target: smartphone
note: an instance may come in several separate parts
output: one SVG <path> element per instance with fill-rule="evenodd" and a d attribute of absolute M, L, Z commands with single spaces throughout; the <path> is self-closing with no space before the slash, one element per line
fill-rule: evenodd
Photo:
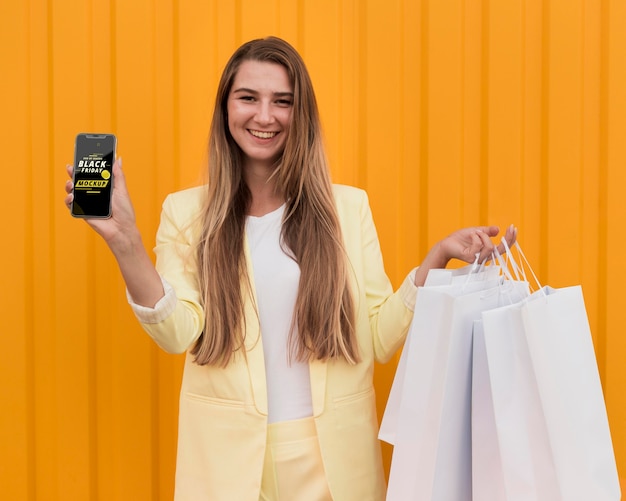
<path fill-rule="evenodd" d="M 75 143 L 74 174 L 74 198 L 71 209 L 71 214 L 76 217 L 83 218 L 107 218 L 111 216 L 111 197 L 113 186 L 112 166 L 115 160 L 116 148 L 116 137 L 112 134 L 81 133 L 77 135 Z"/>

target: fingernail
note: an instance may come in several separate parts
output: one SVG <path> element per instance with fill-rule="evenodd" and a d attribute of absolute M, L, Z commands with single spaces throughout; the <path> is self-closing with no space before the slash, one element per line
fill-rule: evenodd
<path fill-rule="evenodd" d="M 119 157 L 119 166 L 121 169 L 122 165 L 122 157 Z"/>

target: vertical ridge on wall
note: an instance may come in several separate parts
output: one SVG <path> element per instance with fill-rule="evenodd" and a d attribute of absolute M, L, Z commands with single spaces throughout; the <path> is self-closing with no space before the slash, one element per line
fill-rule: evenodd
<path fill-rule="evenodd" d="M 523 0 L 522 5 L 521 21 L 522 27 L 521 69 L 522 73 L 521 94 L 521 103 L 523 107 L 520 118 L 520 139 L 521 143 L 520 158 L 521 165 L 520 178 L 520 199 L 517 206 L 520 213 L 518 221 L 510 221 L 517 225 L 520 231 L 519 238 L 537 273 L 541 272 L 540 248 L 544 198 L 541 177 L 545 169 L 543 168 L 544 126 L 542 108 L 544 96 L 543 91 L 543 67 L 544 63 L 542 38 L 543 28 L 543 11 L 540 3 Z"/>
<path fill-rule="evenodd" d="M 18 478 L 24 482 L 14 491 L 17 496 L 22 496 L 29 501 L 35 500 L 37 471 L 36 458 L 37 453 L 35 412 L 36 408 L 35 385 L 36 377 L 34 364 L 29 364 L 28 359 L 35 351 L 35 308 L 32 300 L 34 296 L 35 278 L 32 264 L 34 260 L 34 250 L 32 246 L 34 239 L 34 198 L 32 189 L 34 178 L 32 169 L 23 169 L 24 177 L 24 234 L 22 239 L 24 246 L 23 255 L 23 316 L 25 341 L 23 347 L 23 352 L 19 353 L 22 359 L 20 365 L 24 375 L 24 385 L 25 407 L 22 415 L 24 420 L 23 439 L 25 447 L 21 448 L 25 457 L 17 453 L 15 457 L 24 461 L 24 471 L 10 476 L 6 480 L 13 486 Z M 34 138 L 33 115 L 33 94 L 31 90 L 33 79 L 32 45 L 30 27 L 32 15 L 30 2 L 23 2 L 25 14 L 23 21 L 24 36 L 12 38 L 15 40 L 23 40 L 26 54 L 25 61 L 25 106 L 23 116 L 27 133 L 25 137 L 24 160 L 27 165 L 33 165 Z M 13 68 L 20 68 L 16 63 Z M 17 408 L 8 405 L 7 408 Z M 13 116 L 19 117 L 20 113 Z"/>
<path fill-rule="evenodd" d="M 600 1 L 599 77 L 598 130 L 598 205 L 598 241 L 597 304 L 598 304 L 596 325 L 598 334 L 596 349 L 601 380 L 605 391 L 608 387 L 607 368 L 607 346 L 608 342 L 607 317 L 608 260 L 606 254 L 608 246 L 608 211 L 607 207 L 608 193 L 608 86 L 609 82 L 608 67 L 608 61 L 609 39 L 608 35 L 609 23 L 609 15 L 608 2 Z"/>
<path fill-rule="evenodd" d="M 480 166 L 478 174 L 479 183 L 477 187 L 478 193 L 485 194 L 489 194 L 489 168 L 491 164 L 489 157 L 490 107 L 489 97 L 490 75 L 490 48 L 489 44 L 490 40 L 490 8 L 491 2 L 484 0 L 481 3 L 481 12 L 480 51 L 480 59 L 479 63 L 480 73 L 480 88 L 479 101 L 480 105 L 479 112 L 479 130 Z M 488 200 L 482 199 L 478 201 L 478 223 L 488 224 Z"/>
<path fill-rule="evenodd" d="M 353 96 L 344 91 L 353 83 L 348 76 L 354 69 L 351 64 L 353 53 L 351 44 L 346 41 L 354 34 L 353 26 L 348 22 L 355 16 L 353 12 L 346 13 L 345 11 L 353 7 L 352 3 L 346 2 L 340 5 L 338 9 L 338 24 L 346 27 L 337 36 L 337 61 L 336 96 L 346 95 L 350 96 L 344 100 L 337 99 L 338 113 L 335 122 L 335 134 L 337 138 L 336 151 L 328 151 L 329 161 L 332 176 L 336 180 L 335 172 L 340 168 L 345 167 L 338 165 L 337 157 L 351 157 L 351 137 L 344 117 L 353 115 Z M 328 132 L 324 123 L 324 143 L 328 145 Z"/>
<path fill-rule="evenodd" d="M 420 195 L 422 191 L 422 177 L 424 170 L 420 157 L 423 140 L 421 128 L 422 122 L 423 104 L 421 100 L 422 87 L 421 68 L 421 7 L 416 3 L 401 3 L 400 26 L 401 30 L 400 45 L 401 56 L 399 60 L 400 70 L 400 89 L 399 150 L 398 193 L 399 201 L 397 223 L 399 238 L 398 242 L 397 261 L 405 265 L 399 267 L 396 277 L 391 280 L 395 283 L 399 283 L 409 269 L 416 265 L 421 254 L 419 246 L 420 222 L 422 218 Z"/>
<path fill-rule="evenodd" d="M 411 159 L 407 158 L 406 152 L 408 144 L 401 140 L 397 140 L 397 162 L 398 168 L 394 187 L 395 191 L 394 195 L 398 200 L 398 205 L 396 209 L 397 216 L 395 217 L 393 230 L 396 235 L 395 253 L 386 257 L 394 262 L 400 263 L 406 260 L 407 240 L 412 240 L 406 230 L 411 224 L 407 217 L 409 213 L 404 194 L 404 188 L 409 185 L 410 177 L 410 171 L 399 167 L 412 164 Z M 399 2 L 396 17 L 396 22 L 399 27 L 397 31 L 397 63 L 398 69 L 397 78 L 398 110 L 397 118 L 398 136 L 404 129 L 406 122 L 407 103 L 405 99 L 407 91 L 406 86 L 406 78 L 407 68 L 405 64 L 405 52 L 408 47 L 404 21 L 406 17 L 406 4 Z M 406 271 L 397 267 L 394 274 L 391 278 L 394 283 L 399 283 Z M 390 371 L 389 379 L 390 385 L 393 379 L 393 372 Z M 413 147 L 419 148 L 419 143 Z"/>
<path fill-rule="evenodd" d="M 152 147 L 152 156 L 156 170 L 167 172 L 166 165 L 171 164 L 173 160 L 171 153 L 172 120 L 169 96 L 172 92 L 171 81 L 172 41 L 171 37 L 172 23 L 173 18 L 171 14 L 172 3 L 153 0 L 149 6 L 152 16 L 152 42 L 150 47 L 151 71 L 150 79 L 152 98 L 152 108 L 154 112 L 154 121 L 150 124 L 153 138 Z M 158 493 L 161 487 L 159 434 L 160 430 L 159 421 L 156 417 L 160 414 L 158 380 L 159 382 L 159 367 L 155 346 L 150 346 L 149 375 L 150 433 L 148 441 L 153 452 L 150 457 L 149 500 L 158 500 Z M 151 184 L 150 182 L 152 205 L 150 213 L 152 217 L 158 211 L 159 183 L 161 176 L 155 175 Z M 156 230 L 156 223 L 148 226 L 153 234 Z M 154 216 L 150 222 L 155 222 Z"/>
<path fill-rule="evenodd" d="M 233 4 L 234 6 L 234 18 L 235 20 L 233 25 L 234 33 L 234 37 L 237 44 L 239 45 L 243 43 L 242 36 L 242 11 L 243 13 L 242 5 L 242 1 L 246 0 L 234 0 Z"/>
<path fill-rule="evenodd" d="M 548 265 L 548 228 L 545 222 L 545 217 L 548 213 L 548 166 L 549 162 L 548 147 L 550 137 L 549 132 L 549 105 L 550 61 L 550 18 L 549 14 L 550 0 L 546 0 L 540 3 L 541 9 L 541 66 L 540 70 L 541 80 L 541 115 L 540 130 L 541 143 L 540 147 L 541 155 L 539 167 L 539 184 L 536 188 L 539 192 L 538 202 L 539 206 L 538 235 L 539 248 L 537 272 L 540 277 L 546 277 Z"/>
<path fill-rule="evenodd" d="M 420 59 L 419 63 L 420 83 L 419 101 L 420 105 L 419 116 L 420 150 L 418 154 L 420 175 L 419 204 L 419 214 L 420 218 L 418 231 L 419 241 L 419 256 L 426 256 L 429 246 L 429 239 L 430 227 L 428 217 L 430 176 L 428 167 L 429 163 L 429 132 L 430 104 L 428 99 L 430 86 L 430 75 L 429 66 L 430 62 L 429 51 L 430 47 L 429 38 L 429 19 L 430 11 L 428 2 L 421 2 L 420 21 L 419 27 L 420 31 Z"/>
<path fill-rule="evenodd" d="M 583 237 L 580 241 L 580 281 L 587 284 L 585 292 L 589 319 L 594 340 L 599 365 L 604 365 L 602 353 L 606 342 L 606 331 L 599 327 L 599 296 L 601 288 L 600 258 L 601 250 L 598 244 L 601 238 L 601 225 L 595 223 L 600 221 L 601 173 L 602 158 L 600 136 L 601 127 L 602 43 L 602 7 L 601 3 L 584 0 L 581 6 L 582 59 L 581 76 L 582 99 L 580 113 L 582 120 L 580 138 L 580 148 L 581 164 L 580 183 L 581 189 L 579 205 L 581 209 L 580 232 Z M 601 381 L 605 377 L 601 372 Z"/>
<path fill-rule="evenodd" d="M 484 116 L 481 130 L 483 158 L 480 193 L 484 193 L 486 198 L 481 209 L 484 224 L 494 224 L 503 229 L 515 221 L 518 215 L 515 209 L 518 205 L 514 202 L 519 199 L 519 187 L 515 180 L 519 178 L 521 170 L 520 157 L 521 144 L 520 139 L 521 81 L 521 21 L 519 13 L 521 9 L 519 0 L 490 3 L 483 17 L 484 33 L 482 40 L 483 76 L 481 87 L 482 112 Z"/>
<path fill-rule="evenodd" d="M 88 495 L 90 499 L 96 499 L 99 491 L 99 478 L 98 436 L 99 422 L 97 393 L 93 390 L 97 387 L 98 379 L 97 372 L 99 364 L 97 349 L 97 330 L 94 325 L 90 325 L 86 337 L 86 352 L 87 382 L 86 386 L 87 404 L 86 412 L 87 418 L 87 484 L 83 495 Z M 95 6 L 91 3 L 86 3 L 84 21 L 87 33 L 85 40 L 86 53 L 90 56 L 86 64 L 88 70 L 86 75 L 88 83 L 86 90 L 87 115 L 86 123 L 94 124 L 96 120 L 96 103 L 101 101 L 101 88 L 98 84 L 98 71 L 101 52 L 97 40 L 88 34 L 100 31 L 95 14 Z M 88 302 L 88 318 L 95 318 L 97 314 L 97 306 L 92 302 Z M 89 283 L 97 283 L 97 274 L 94 267 L 89 267 L 88 278 Z M 88 242 L 88 254 L 93 256 L 96 252 L 96 240 L 92 237 Z"/>
<path fill-rule="evenodd" d="M 550 0 L 550 56 L 549 60 L 550 74 L 548 90 L 549 96 L 548 111 L 550 115 L 548 124 L 549 138 L 547 152 L 549 165 L 554 168 L 547 169 L 547 187 L 550 193 L 547 202 L 547 213 L 543 223 L 547 230 L 547 248 L 555 250 L 547 254 L 547 280 L 553 283 L 564 283 L 570 275 L 577 283 L 580 279 L 580 270 L 576 263 L 580 261 L 580 212 L 578 204 L 581 187 L 579 183 L 581 168 L 580 147 L 581 117 L 580 113 L 581 97 L 581 0 Z M 559 266 L 554 266 L 558 260 Z"/>
<path fill-rule="evenodd" d="M 619 467 L 626 467 L 626 402 L 624 389 L 626 385 L 626 373 L 623 362 L 626 356 L 626 338 L 623 334 L 623 315 L 626 303 L 623 289 L 626 278 L 626 272 L 623 265 L 623 253 L 626 246 L 626 209 L 624 199 L 624 188 L 626 184 L 626 144 L 623 139 L 626 129 L 626 66 L 624 56 L 626 52 L 626 32 L 622 29 L 626 22 L 626 3 L 616 0 L 606 0 L 607 12 L 606 16 L 608 44 L 606 55 L 607 84 L 606 147 L 607 162 L 606 169 L 606 224 L 606 244 L 602 256 L 607 262 L 607 299 L 605 309 L 608 333 L 606 357 L 606 398 Z M 626 473 L 622 471 L 622 486 L 626 485 Z"/>
<path fill-rule="evenodd" d="M 358 88 L 357 92 L 358 106 L 355 116 L 356 120 L 356 124 L 352 123 L 357 129 L 356 143 L 357 149 L 355 156 L 357 163 L 354 184 L 364 188 L 367 184 L 367 162 L 366 153 L 367 123 L 365 119 L 368 112 L 366 96 L 369 89 L 367 82 L 368 63 L 367 54 L 367 26 L 369 21 L 367 13 L 367 8 L 362 3 L 358 3 L 357 12 L 358 19 L 357 36 L 359 50 L 357 51 L 356 56 L 358 61 L 357 68 L 357 80 Z"/>
<path fill-rule="evenodd" d="M 55 85 L 53 81 L 55 54 L 55 33 L 52 1 L 46 1 L 43 6 L 31 3 L 30 35 L 31 39 L 31 81 L 29 85 L 31 96 L 32 151 L 31 157 L 33 205 L 32 238 L 33 260 L 26 265 L 33 268 L 33 295 L 29 299 L 37 307 L 34 316 L 34 351 L 26 357 L 34 366 L 35 428 L 34 432 L 35 450 L 35 496 L 41 496 L 47 486 L 53 490 L 57 489 L 60 469 L 57 463 L 49 464 L 46 453 L 56 456 L 59 452 L 58 392 L 57 351 L 58 337 L 55 306 L 56 297 L 54 285 L 55 261 L 53 226 L 53 209 L 50 198 L 51 173 L 40 168 L 54 158 L 55 148 L 54 120 L 56 108 L 54 100 Z"/>
<path fill-rule="evenodd" d="M 41 102 L 32 110 L 35 124 L 33 159 L 33 177 L 39 181 L 33 185 L 35 195 L 34 200 L 35 211 L 33 239 L 34 249 L 43 249 L 47 252 L 41 257 L 40 253 L 31 263 L 35 271 L 34 277 L 35 283 L 33 301 L 37 305 L 36 328 L 37 333 L 34 362 L 37 366 L 36 400 L 39 405 L 36 409 L 37 423 L 36 435 L 37 445 L 37 497 L 45 491 L 38 482 L 48 483 L 55 491 L 58 487 L 59 466 L 55 465 L 48 471 L 49 466 L 40 453 L 47 450 L 59 455 L 58 378 L 58 361 L 56 355 L 58 338 L 54 286 L 55 263 L 53 209 L 48 191 L 53 189 L 46 175 L 42 176 L 36 166 L 46 164 L 46 158 L 55 158 L 55 121 L 56 111 L 54 78 L 55 62 L 55 33 L 53 1 L 49 0 L 46 3 L 45 18 L 39 22 L 46 27 L 41 31 L 46 34 L 47 40 L 38 39 L 40 47 L 36 48 L 40 53 L 42 66 L 46 68 L 46 73 L 34 86 L 42 86 L 40 98 Z M 43 337 L 43 321 L 51 327 L 51 336 L 47 338 Z M 44 119 L 37 119 L 38 111 L 46 109 Z M 38 26 L 33 26 L 35 38 Z"/>
<path fill-rule="evenodd" d="M 480 72 L 475 69 L 480 67 L 480 46 L 475 42 L 481 39 L 483 9 L 473 8 L 464 0 L 460 4 L 460 39 L 461 43 L 460 52 L 460 78 L 461 100 L 459 120 L 459 144 L 460 160 L 462 168 L 460 182 L 462 189 L 460 195 L 460 205 L 462 212 L 463 223 L 472 225 L 477 223 L 476 213 L 480 211 L 481 201 L 479 196 L 482 173 L 480 158 L 480 130 L 481 105 L 483 101 L 480 97 Z"/>
<path fill-rule="evenodd" d="M 287 40 L 293 45 L 300 47 L 304 46 L 304 36 L 306 32 L 306 23 L 304 13 L 306 4 L 306 0 L 298 0 L 294 2 L 293 0 L 283 0 L 279 6 L 278 11 L 286 15 L 281 17 L 281 22 L 279 25 L 281 29 L 279 36 L 283 36 Z M 288 27 L 293 26 L 293 28 Z"/>
<path fill-rule="evenodd" d="M 106 19 L 108 13 L 109 19 L 109 27 L 108 31 L 110 50 L 109 51 L 110 64 L 108 68 L 110 77 L 111 91 L 109 98 L 109 109 L 111 126 L 111 130 L 117 131 L 118 119 L 118 94 L 117 89 L 118 73 L 117 69 L 118 67 L 117 60 L 118 46 L 116 33 L 117 21 L 117 0 L 107 0 L 109 7 L 109 12 L 102 11 L 102 19 Z"/>
<path fill-rule="evenodd" d="M 180 176 L 181 167 L 179 163 L 181 146 L 181 132 L 180 95 L 181 91 L 180 80 L 180 55 L 181 47 L 180 40 L 181 36 L 180 21 L 180 5 L 179 0 L 173 0 L 172 5 L 172 74 L 172 98 L 173 139 L 173 155 L 172 164 L 169 166 L 173 174 L 173 179 L 174 185 L 180 186 L 181 181 Z M 159 193 L 159 200 L 163 196 Z M 165 192 L 168 189 L 164 187 Z"/>

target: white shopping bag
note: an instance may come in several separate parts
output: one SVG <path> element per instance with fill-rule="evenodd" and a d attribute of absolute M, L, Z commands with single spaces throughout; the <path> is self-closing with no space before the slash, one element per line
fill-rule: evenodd
<path fill-rule="evenodd" d="M 406 369 L 407 358 L 411 338 L 418 324 L 414 323 L 410 328 L 401 353 L 381 423 L 379 433 L 379 439 L 391 444 L 395 444 L 395 440 Z M 456 269 L 431 269 L 427 276 L 425 286 L 440 286 L 447 285 L 464 286 L 470 282 L 484 282 L 479 286 L 473 285 L 468 291 L 484 287 L 487 280 L 491 285 L 496 284 L 500 273 L 500 266 L 493 265 L 487 266 L 475 263 Z"/>
<path fill-rule="evenodd" d="M 472 328 L 474 320 L 479 317 L 481 311 L 502 304 L 502 295 L 519 299 L 527 294 L 527 284 L 519 282 L 502 286 L 498 280 L 466 281 L 454 285 L 437 287 L 424 287 L 419 289 L 406 357 L 394 445 L 387 497 L 388 501 L 430 500 L 437 501 L 456 501 L 471 500 L 471 430 L 470 425 Z"/>
<path fill-rule="evenodd" d="M 604 399 L 581 286 L 556 289 L 544 287 L 534 300 L 522 305 L 522 320 L 535 375 L 563 500 L 572 501 L 615 501 L 620 499 L 621 494 Z"/>
<path fill-rule="evenodd" d="M 581 501 L 585 500 L 612 501 L 620 499 L 620 489 L 599 377 L 581 289 L 574 287 L 554 290 L 546 286 L 526 301 L 514 306 L 487 311 L 482 314 L 482 325 L 476 325 L 474 338 L 472 427 L 473 441 L 473 487 L 475 499 L 490 501 Z"/>
<path fill-rule="evenodd" d="M 506 491 L 504 483 L 503 467 L 498 438 L 496 432 L 496 425 L 493 407 L 494 403 L 491 387 L 482 320 L 475 320 L 473 328 L 472 379 L 472 405 L 471 409 L 472 437 L 472 485 L 473 499 L 479 499 L 483 501 L 506 501 Z"/>
<path fill-rule="evenodd" d="M 557 501 L 561 499 L 540 400 L 526 341 L 521 315 L 522 302 L 513 305 L 482 312 L 482 320 L 475 323 L 473 341 L 472 411 L 473 477 L 472 487 L 475 499 L 487 501 Z"/>

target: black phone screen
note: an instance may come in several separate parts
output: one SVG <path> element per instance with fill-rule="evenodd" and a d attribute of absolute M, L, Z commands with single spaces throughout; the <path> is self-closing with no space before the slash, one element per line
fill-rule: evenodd
<path fill-rule="evenodd" d="M 106 218 L 111 216 L 111 199 L 113 178 L 112 173 L 112 168 L 115 157 L 116 139 L 113 134 L 79 134 L 76 138 L 74 168 L 74 199 L 71 211 L 72 215 L 78 217 L 93 217 Z"/>

